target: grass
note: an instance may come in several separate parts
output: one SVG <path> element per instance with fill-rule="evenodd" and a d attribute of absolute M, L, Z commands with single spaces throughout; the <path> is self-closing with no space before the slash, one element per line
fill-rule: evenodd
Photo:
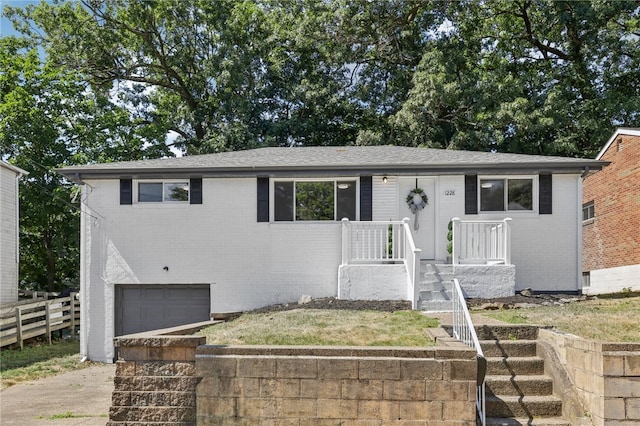
<path fill-rule="evenodd" d="M 17 349 L 0 349 L 0 366 L 1 388 L 3 389 L 18 383 L 30 381 L 89 366 L 90 363 L 80 363 L 79 346 L 78 341 L 56 341 L 50 346 L 45 343 L 38 343 L 26 346 L 23 350 Z"/>
<path fill-rule="evenodd" d="M 426 333 L 426 328 L 438 327 L 438 320 L 427 317 L 416 311 L 397 311 L 393 313 L 374 311 L 297 309 L 281 312 L 245 314 L 233 321 L 206 328 L 199 332 L 205 335 L 208 344 L 229 345 L 314 345 L 337 346 L 431 346 L 435 343 Z"/>
<path fill-rule="evenodd" d="M 547 325 L 568 333 L 588 339 L 615 342 L 640 342 L 640 295 L 622 295 L 618 294 L 613 297 L 601 297 L 597 299 L 571 303 L 558 306 L 549 306 L 511 310 L 504 310 L 481 314 L 509 323 Z"/>

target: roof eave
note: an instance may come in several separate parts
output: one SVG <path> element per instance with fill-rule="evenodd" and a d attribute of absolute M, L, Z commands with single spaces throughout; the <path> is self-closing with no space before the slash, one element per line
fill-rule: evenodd
<path fill-rule="evenodd" d="M 288 174 L 309 175 L 330 174 L 334 175 L 395 174 L 403 175 L 412 174 L 459 174 L 501 172 L 516 173 L 526 171 L 537 171 L 561 173 L 581 173 L 585 170 L 599 170 L 610 163 L 593 160 L 581 162 L 547 162 L 515 163 L 452 164 L 406 165 L 379 165 L 333 166 L 245 167 L 210 167 L 200 166 L 196 167 L 154 168 L 129 168 L 95 169 L 66 167 L 56 170 L 72 181 L 80 183 L 85 179 L 106 179 L 125 176 L 129 177 L 170 176 L 209 176 L 213 177 L 252 176 L 275 176 Z"/>

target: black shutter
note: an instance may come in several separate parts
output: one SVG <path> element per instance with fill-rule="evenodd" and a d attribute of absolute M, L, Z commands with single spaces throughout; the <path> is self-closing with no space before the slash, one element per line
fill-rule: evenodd
<path fill-rule="evenodd" d="M 190 192 L 190 204 L 202 204 L 202 178 L 190 178 L 190 184 L 189 188 Z"/>
<path fill-rule="evenodd" d="M 120 205 L 132 205 L 132 179 L 120 179 Z"/>
<path fill-rule="evenodd" d="M 465 175 L 465 214 L 472 215 L 478 214 L 478 204 L 477 175 Z"/>
<path fill-rule="evenodd" d="M 269 177 L 257 177 L 257 222 L 269 222 Z"/>
<path fill-rule="evenodd" d="M 539 177 L 539 214 L 552 214 L 552 174 L 540 174 Z"/>
<path fill-rule="evenodd" d="M 372 176 L 360 176 L 360 221 L 372 221 Z"/>

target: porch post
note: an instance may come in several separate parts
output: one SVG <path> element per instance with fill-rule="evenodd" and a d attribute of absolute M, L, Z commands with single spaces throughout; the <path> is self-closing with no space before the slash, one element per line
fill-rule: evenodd
<path fill-rule="evenodd" d="M 350 226 L 348 218 L 343 218 L 342 221 L 342 265 L 346 265 L 349 263 L 349 259 L 351 255 L 351 251 L 350 249 L 351 245 L 350 238 Z"/>
<path fill-rule="evenodd" d="M 508 217 L 504 219 L 505 232 L 504 233 L 505 262 L 506 266 L 511 264 L 511 249 L 510 222 L 513 218 Z"/>
<path fill-rule="evenodd" d="M 460 231 L 460 226 L 461 218 L 455 217 L 451 219 L 452 225 L 453 223 L 452 230 L 452 265 L 458 265 L 459 250 L 459 246 L 460 242 L 459 243 L 460 236 L 458 235 Z"/>

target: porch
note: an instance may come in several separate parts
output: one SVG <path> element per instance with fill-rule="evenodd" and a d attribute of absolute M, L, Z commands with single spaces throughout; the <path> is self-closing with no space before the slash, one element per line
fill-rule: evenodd
<path fill-rule="evenodd" d="M 338 273 L 338 297 L 344 299 L 393 300 L 410 300 L 413 308 L 428 311 L 446 311 L 451 309 L 451 280 L 456 277 L 460 282 L 466 297 L 491 298 L 509 296 L 515 294 L 515 266 L 511 264 L 511 251 L 510 218 L 498 221 L 464 221 L 454 217 L 451 222 L 451 262 L 421 259 L 421 249 L 415 245 L 409 224 L 410 220 L 406 218 L 401 221 L 368 222 L 342 221 L 342 261 Z"/>

